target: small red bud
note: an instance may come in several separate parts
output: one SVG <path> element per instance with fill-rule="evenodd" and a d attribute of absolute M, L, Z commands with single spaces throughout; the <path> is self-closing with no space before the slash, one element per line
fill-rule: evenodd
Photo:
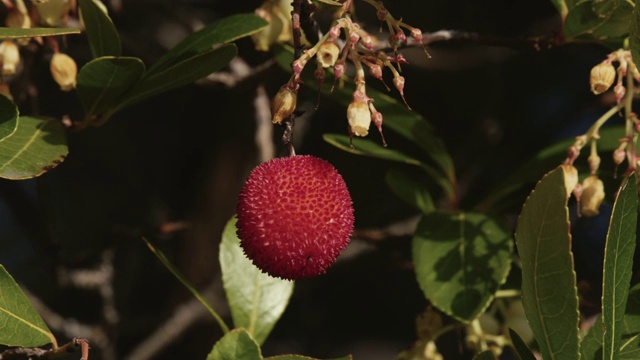
<path fill-rule="evenodd" d="M 359 41 L 360 37 L 360 36 L 357 32 L 353 31 L 351 32 L 350 32 L 349 36 L 350 42 L 351 40 L 352 45 L 354 45 Z"/>
<path fill-rule="evenodd" d="M 397 76 L 393 78 L 393 83 L 396 88 L 401 93 L 399 94 L 403 95 L 403 91 L 405 83 L 405 78 L 402 76 Z"/>
<path fill-rule="evenodd" d="M 399 43 L 402 42 L 406 42 L 406 36 L 402 29 L 398 28 L 396 32 L 395 37 Z"/>
<path fill-rule="evenodd" d="M 335 64 L 334 69 L 334 75 L 335 79 L 337 79 L 341 77 L 344 74 L 345 70 L 345 66 L 344 62 L 339 62 Z"/>
<path fill-rule="evenodd" d="M 364 46 L 369 50 L 373 50 L 373 40 L 371 36 L 369 35 L 365 35 L 361 37 L 361 40 L 360 40 L 363 45 Z"/>
<path fill-rule="evenodd" d="M 334 26 L 330 28 L 329 33 L 329 38 L 330 40 L 335 41 L 340 35 L 341 31 L 341 27 L 339 26 Z"/>
<path fill-rule="evenodd" d="M 378 79 L 382 80 L 382 69 L 378 64 L 374 64 L 369 67 L 370 74 L 377 79 Z"/>
<path fill-rule="evenodd" d="M 422 41 L 422 32 L 420 29 L 416 28 L 412 28 L 410 32 L 411 36 L 412 37 L 417 41 L 421 43 Z"/>

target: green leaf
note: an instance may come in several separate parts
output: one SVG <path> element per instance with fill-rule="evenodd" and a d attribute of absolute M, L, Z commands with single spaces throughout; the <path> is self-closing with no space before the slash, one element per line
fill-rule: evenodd
<path fill-rule="evenodd" d="M 206 26 L 200 30 L 191 34 L 161 57 L 154 65 L 150 67 L 144 77 L 151 77 L 187 59 L 206 51 L 211 50 L 213 45 L 221 43 L 227 43 L 243 37 L 248 36 L 260 30 L 268 25 L 267 21 L 253 14 L 236 14 L 216 21 Z"/>
<path fill-rule="evenodd" d="M 0 142 L 15 133 L 17 129 L 18 125 L 18 118 L 19 112 L 16 104 L 5 96 L 0 96 Z"/>
<path fill-rule="evenodd" d="M 473 360 L 495 360 L 496 358 L 494 354 L 491 350 L 486 350 L 474 356 Z"/>
<path fill-rule="evenodd" d="M 373 141 L 368 139 L 357 138 L 353 138 L 353 149 L 350 145 L 350 140 L 348 136 L 336 134 L 324 134 L 323 139 L 330 144 L 338 148 L 353 154 L 367 156 L 397 162 L 418 166 L 428 174 L 438 185 L 442 187 L 448 196 L 453 196 L 454 190 L 452 184 L 443 174 L 433 167 L 422 162 L 414 158 L 408 156 L 399 151 L 384 147 Z"/>
<path fill-rule="evenodd" d="M 10 346 L 31 347 L 35 347 L 51 343 L 57 348 L 57 344 L 55 338 L 42 319 L 33 307 L 28 299 L 10 274 L 0 264 L 0 344 Z"/>
<path fill-rule="evenodd" d="M 630 29 L 629 25 L 632 19 L 633 5 L 627 1 L 621 0 L 607 0 L 609 1 L 595 2 L 586 1 L 578 4 L 567 15 L 565 24 L 564 33 L 567 38 L 576 38 L 580 36 L 585 36 L 602 40 L 610 38 L 621 38 L 627 35 Z"/>
<path fill-rule="evenodd" d="M 196 55 L 170 67 L 165 70 L 150 77 L 145 77 L 141 80 L 125 95 L 126 99 L 121 103 L 112 112 L 119 110 L 150 97 L 193 82 L 221 69 L 237 54 L 237 47 L 233 44 L 228 44 L 213 50 L 209 50 Z"/>
<path fill-rule="evenodd" d="M 602 323 L 607 330 L 604 334 L 604 359 L 616 359 L 619 353 L 619 349 L 622 333 L 622 323 L 627 301 L 627 296 L 632 275 L 632 270 L 636 239 L 636 228 L 638 213 L 638 192 L 636 175 L 625 179 L 618 193 L 613 209 L 606 242 L 604 264 L 602 306 Z"/>
<path fill-rule="evenodd" d="M 81 30 L 70 28 L 25 28 L 27 29 L 19 28 L 12 28 L 0 27 L 0 40 L 15 39 L 37 37 L 54 36 L 70 34 L 79 34 Z"/>
<path fill-rule="evenodd" d="M 109 109 L 118 106 L 117 101 L 129 90 L 134 86 L 141 77 L 145 69 L 144 65 L 140 59 L 132 57 L 113 57 L 109 56 L 95 59 L 91 61 L 82 67 L 78 75 L 77 84 L 77 89 L 78 95 L 88 117 L 98 116 L 104 113 Z"/>
<path fill-rule="evenodd" d="M 245 329 L 239 328 L 232 330 L 220 339 L 214 346 L 212 350 L 208 355 L 206 359 L 209 360 L 261 360 L 263 359 L 259 345 L 255 341 Z"/>
<path fill-rule="evenodd" d="M 536 358 L 532 352 L 526 344 L 522 339 L 513 329 L 509 328 L 509 335 L 511 339 L 514 348 L 519 359 L 520 360 L 536 360 Z"/>
<path fill-rule="evenodd" d="M 560 14 L 563 20 L 564 19 L 565 19 L 569 10 L 565 1 L 566 0 L 550 0 L 552 3 L 556 8 Z"/>
<path fill-rule="evenodd" d="M 12 135 L 0 141 L 0 177 L 15 180 L 27 179 L 37 177 L 59 165 L 67 157 L 68 151 L 64 127 L 56 120 L 31 117 L 19 117 L 18 122 L 18 128 Z"/>
<path fill-rule="evenodd" d="M 292 294 L 294 286 L 293 282 L 272 277 L 260 271 L 245 255 L 240 246 L 240 241 L 236 234 L 236 219 L 234 216 L 227 224 L 224 230 L 220 247 L 220 260 L 223 283 L 235 327 L 244 327 L 260 345 L 264 342 L 284 311 Z"/>
<path fill-rule="evenodd" d="M 629 45 L 632 55 L 633 60 L 636 64 L 640 64 L 640 6 L 635 6 L 632 14 L 630 26 L 630 32 Z"/>
<path fill-rule="evenodd" d="M 417 175 L 403 171 L 393 169 L 386 172 L 385 181 L 395 195 L 408 204 L 425 214 L 435 211 L 435 206 L 432 198 L 426 187 L 424 179 L 420 179 Z"/>
<path fill-rule="evenodd" d="M 224 333 L 229 333 L 229 329 L 222 319 L 209 304 L 202 295 L 182 274 L 160 250 L 153 246 L 144 236 L 142 239 L 147 245 L 152 252 L 160 261 L 176 278 L 179 281 L 189 290 L 212 315 Z"/>
<path fill-rule="evenodd" d="M 121 42 L 117 31 L 112 21 L 102 8 L 97 4 L 96 0 L 79 0 L 79 4 L 82 18 L 86 31 L 93 58 L 97 58 L 105 56 L 121 56 Z"/>
<path fill-rule="evenodd" d="M 637 285 L 629 290 L 625 313 L 622 323 L 622 339 L 620 345 L 620 359 L 638 359 L 638 354 L 640 350 L 640 285 Z M 603 339 L 604 327 L 602 323 L 602 317 L 599 317 L 581 342 L 581 360 L 599 360 L 603 359 Z"/>
<path fill-rule="evenodd" d="M 569 232 L 569 214 L 567 206 L 568 199 L 562 166 L 557 168 L 543 177 L 525 203 L 519 218 L 516 233 L 516 242 L 522 265 L 522 300 L 528 320 L 544 359 L 569 359 L 574 360 L 579 358 L 579 334 L 578 327 L 579 319 L 577 290 L 575 273 L 573 269 L 573 257 L 570 249 L 571 239 Z"/>
<path fill-rule="evenodd" d="M 459 213 L 453 214 L 434 212 L 423 216 L 416 229 L 412 243 L 412 254 L 418 283 L 427 298 L 440 310 L 464 322 L 469 322 L 478 317 L 489 305 L 499 287 L 505 280 L 510 268 L 512 248 L 512 238 L 509 230 L 497 220 L 484 213 Z"/>
<path fill-rule="evenodd" d="M 279 355 L 277 356 L 273 356 L 265 358 L 265 360 L 321 360 L 319 359 L 301 355 Z M 348 355 L 343 357 L 331 359 L 325 359 L 328 360 L 353 360 L 353 359 L 352 355 Z"/>

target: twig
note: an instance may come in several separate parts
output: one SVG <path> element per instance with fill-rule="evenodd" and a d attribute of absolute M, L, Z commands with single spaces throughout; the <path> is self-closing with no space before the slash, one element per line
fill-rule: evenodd
<path fill-rule="evenodd" d="M 396 237 L 409 236 L 413 234 L 421 217 L 419 216 L 415 216 L 391 224 L 383 228 L 363 229 L 355 229 L 352 237 L 370 241 L 381 241 L 391 237 Z"/>
<path fill-rule="evenodd" d="M 80 360 L 89 360 L 89 343 L 86 339 L 80 338 L 74 338 L 73 340 L 66 344 L 55 349 L 46 350 L 39 348 L 14 348 L 8 349 L 0 353 L 0 360 L 19 359 L 23 359 L 26 357 L 30 359 L 55 359 L 63 357 L 69 354 L 77 352 L 79 349 L 81 352 L 81 356 Z"/>
<path fill-rule="evenodd" d="M 260 162 L 265 162 L 275 157 L 275 147 L 273 143 L 273 125 L 271 121 L 270 105 L 270 101 L 266 91 L 263 85 L 259 85 L 256 91 L 256 96 L 254 102 L 256 126 L 255 137 L 255 141 L 259 156 Z"/>

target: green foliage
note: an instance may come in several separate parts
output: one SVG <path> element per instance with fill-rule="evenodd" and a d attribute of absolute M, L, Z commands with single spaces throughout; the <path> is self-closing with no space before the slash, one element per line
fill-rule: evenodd
<path fill-rule="evenodd" d="M 571 239 L 569 232 L 569 215 L 567 205 L 567 193 L 563 168 L 559 167 L 543 177 L 524 204 L 516 230 L 516 244 L 522 263 L 522 298 L 527 318 L 540 348 L 542 354 L 545 359 L 579 359 L 578 325 L 579 321 L 578 302 L 575 274 L 573 270 L 573 257 L 570 249 Z"/>
<path fill-rule="evenodd" d="M 216 343 L 206 359 L 209 360 L 260 360 L 263 358 L 258 344 L 245 329 L 239 328 L 231 331 L 224 336 Z"/>
<path fill-rule="evenodd" d="M 18 118 L 19 112 L 17 106 L 10 100 L 4 96 L 0 96 L 0 142 L 15 133 L 17 129 L 18 125 Z"/>
<path fill-rule="evenodd" d="M 80 29 L 64 28 L 25 28 L 27 29 L 19 28 L 14 28 L 0 27 L 0 40 L 15 39 L 28 38 L 42 36 L 40 37 L 74 34 L 80 34 Z"/>
<path fill-rule="evenodd" d="M 508 329 L 510 338 L 511 338 L 512 344 L 515 351 L 520 360 L 536 360 L 535 356 L 527 346 L 520 336 L 512 329 Z"/>
<path fill-rule="evenodd" d="M 258 344 L 264 343 L 272 329 L 283 313 L 287 305 L 294 288 L 294 282 L 272 277 L 262 272 L 245 256 L 236 233 L 236 218 L 232 218 L 227 224 L 224 230 L 220 247 L 220 260 L 223 283 L 235 327 L 244 327 Z"/>
<path fill-rule="evenodd" d="M 68 153 L 64 129 L 60 122 L 55 120 L 23 116 L 18 118 L 16 131 L 0 141 L 0 178 L 16 180 L 33 178 L 39 176 L 55 167 L 63 161 Z"/>
<path fill-rule="evenodd" d="M 476 355 L 473 359 L 474 360 L 495 360 L 496 358 L 492 350 L 486 350 Z"/>
<path fill-rule="evenodd" d="M 101 6 L 97 4 L 96 0 L 79 0 L 79 5 L 82 19 L 86 29 L 86 31 L 93 58 L 99 58 L 105 56 L 121 56 L 121 44 L 119 35 L 111 19 Z"/>
<path fill-rule="evenodd" d="M 565 20 L 564 35 L 568 38 L 597 40 L 621 46 L 623 40 L 629 33 L 631 29 L 630 26 L 634 9 L 634 4 L 627 0 L 614 0 L 604 1 L 593 0 L 578 2 L 568 13 Z"/>
<path fill-rule="evenodd" d="M 634 62 L 640 62 L 640 45 L 640 7 L 634 7 L 631 19 L 630 28 L 629 46 L 631 51 Z"/>
<path fill-rule="evenodd" d="M 638 191 L 636 175 L 632 175 L 624 181 L 618 194 L 614 207 L 606 243 L 604 264 L 602 310 L 602 323 L 607 330 L 604 335 L 603 359 L 614 359 L 618 358 L 622 333 L 622 323 L 625 312 L 628 292 L 632 275 L 633 257 L 637 239 L 636 234 L 636 228 L 638 213 Z"/>
<path fill-rule="evenodd" d="M 279 356 L 274 356 L 265 358 L 265 360 L 320 360 L 315 358 L 299 355 L 277 355 Z M 347 356 L 338 358 L 330 359 L 325 359 L 328 360 L 353 360 L 353 357 L 350 355 Z"/>
<path fill-rule="evenodd" d="M 42 319 L 38 314 L 11 275 L 0 264 L 0 344 L 11 346 L 32 347 L 39 346 L 51 343 L 57 346 L 56 340 Z"/>
<path fill-rule="evenodd" d="M 510 269 L 512 246 L 512 241 L 509 230 L 499 221 L 483 213 L 457 213 L 451 214 L 435 212 L 424 216 L 416 229 L 412 244 L 412 251 L 417 279 L 427 299 L 442 311 L 464 322 L 469 322 L 475 319 L 487 308 L 499 286 L 503 283 Z"/>
<path fill-rule="evenodd" d="M 424 185 L 427 181 L 419 176 L 408 171 L 395 170 L 393 169 L 388 171 L 385 176 L 385 181 L 391 190 L 403 201 L 425 214 L 429 213 L 435 210 L 435 205 L 432 197 Z"/>

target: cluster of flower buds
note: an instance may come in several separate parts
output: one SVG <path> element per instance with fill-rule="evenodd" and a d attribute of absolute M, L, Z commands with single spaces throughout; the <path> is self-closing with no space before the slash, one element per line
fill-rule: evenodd
<path fill-rule="evenodd" d="M 1 0 L 7 9 L 7 14 L 5 20 L 5 25 L 10 28 L 31 28 L 34 21 L 39 26 L 65 26 L 70 11 L 75 11 L 76 5 L 75 0 L 39 0 L 31 2 L 32 10 L 28 9 L 23 0 L 17 0 L 13 2 L 8 0 Z M 60 86 L 63 91 L 69 91 L 76 87 L 77 67 L 75 61 L 67 55 L 60 53 L 58 49 L 58 43 L 55 39 L 50 37 L 48 43 L 54 52 L 50 65 L 52 77 Z M 42 38 L 22 38 L 14 40 L 5 40 L 0 43 L 0 61 L 2 68 L 2 76 L 14 75 L 17 71 L 21 60 L 19 46 L 24 46 L 34 40 L 41 45 L 43 44 Z M 6 83 L 1 83 L 3 92 L 9 96 L 10 92 Z"/>
<path fill-rule="evenodd" d="M 573 194 L 578 202 L 579 206 L 579 215 L 587 217 L 593 217 L 599 215 L 599 210 L 605 196 L 604 185 L 601 179 L 596 174 L 592 174 L 584 178 L 581 184 L 580 182 L 577 169 L 571 164 L 565 164 L 563 167 L 565 182 L 565 187 L 567 191 L 567 197 Z"/>
<path fill-rule="evenodd" d="M 405 58 L 397 52 L 399 46 L 407 40 L 404 30 L 408 30 L 410 34 L 418 43 L 422 44 L 422 32 L 415 28 L 390 15 L 381 1 L 364 0 L 369 4 L 374 6 L 380 20 L 386 23 L 390 34 L 388 42 L 395 52 L 391 56 L 380 50 L 379 41 L 351 19 L 350 10 L 353 1 L 345 1 L 339 18 L 335 20 L 327 32 L 316 44 L 302 52 L 301 56 L 292 63 L 293 74 L 290 80 L 280 90 L 272 102 L 272 122 L 280 123 L 295 110 L 296 93 L 301 82 L 301 74 L 306 65 L 315 57 L 316 68 L 314 75 L 320 89 L 326 76 L 326 69 L 333 69 L 334 84 L 343 81 L 348 60 L 353 63 L 355 70 L 354 82 L 356 86 L 352 101 L 347 110 L 347 116 L 350 136 L 367 136 L 372 121 L 380 132 L 383 144 L 387 146 L 382 131 L 383 116 L 373 105 L 374 100 L 366 94 L 365 68 L 372 77 L 381 81 L 389 91 L 390 89 L 383 80 L 383 69 L 389 69 L 393 77 L 392 82 L 405 104 L 409 108 L 404 96 L 405 79 L 400 73 L 402 63 L 406 63 Z"/>
<path fill-rule="evenodd" d="M 627 50 L 618 50 L 609 54 L 605 60 L 592 68 L 590 76 L 590 82 L 591 90 L 594 94 L 598 95 L 605 92 L 615 83 L 613 89 L 617 102 L 621 102 L 627 91 L 633 91 L 633 89 L 626 89 L 625 82 L 627 75 L 631 75 L 636 82 L 640 82 L 640 72 L 632 59 L 631 52 Z M 618 63 L 617 69 L 613 66 L 614 61 Z"/>

